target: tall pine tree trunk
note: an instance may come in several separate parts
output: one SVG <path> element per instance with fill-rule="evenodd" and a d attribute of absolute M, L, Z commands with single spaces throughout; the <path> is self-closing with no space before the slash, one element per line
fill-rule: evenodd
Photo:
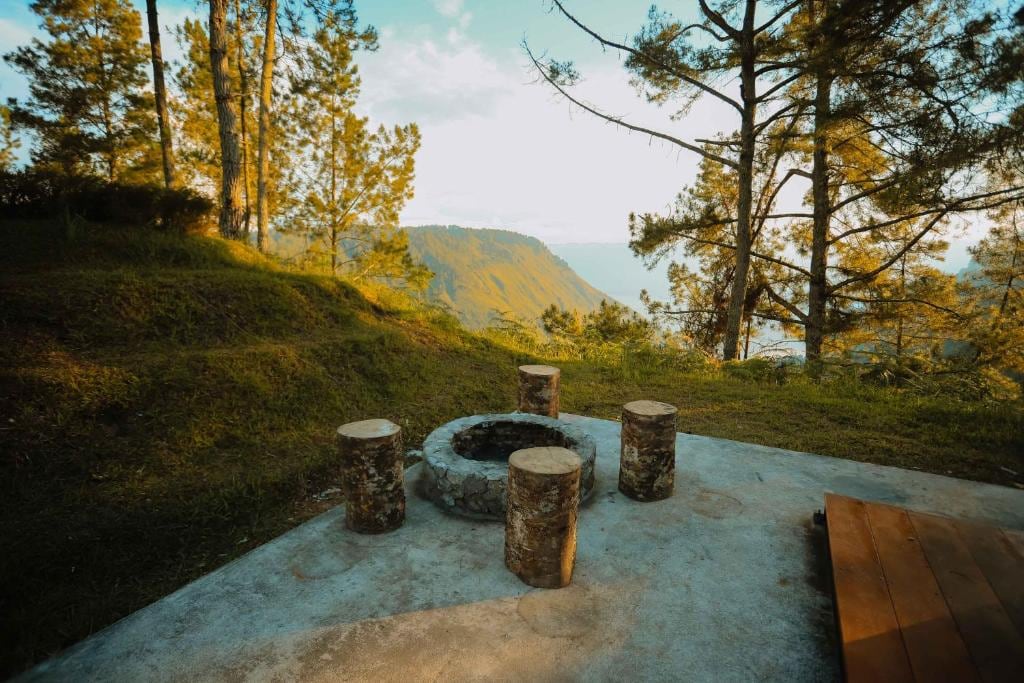
<path fill-rule="evenodd" d="M 236 20 L 236 58 L 239 81 L 240 139 L 241 139 L 244 206 L 243 233 L 248 236 L 250 232 L 251 207 L 250 194 L 249 134 L 247 116 L 247 108 L 249 97 L 248 83 L 245 60 L 245 37 L 241 11 L 240 0 L 235 0 L 234 5 Z"/>
<path fill-rule="evenodd" d="M 168 117 L 167 98 L 164 76 L 157 8 L 156 0 L 147 0 L 147 12 L 153 74 L 155 101 L 161 146 L 163 172 L 165 187 L 169 189 L 174 185 L 174 171 L 173 148 L 171 133 Z"/>
<path fill-rule="evenodd" d="M 275 64 L 275 48 L 277 9 L 277 0 L 267 0 L 266 5 L 267 14 L 261 75 L 258 130 L 257 207 L 257 247 L 262 252 L 267 252 L 269 235 L 268 188 L 270 131 L 271 126 L 270 115 L 273 81 L 273 72 Z"/>
<path fill-rule="evenodd" d="M 830 220 L 831 210 L 829 194 L 829 166 L 827 132 L 830 115 L 833 78 L 825 63 L 827 56 L 819 53 L 817 45 L 812 44 L 810 53 L 817 62 L 815 69 L 814 129 L 813 133 L 812 182 L 813 216 L 810 270 L 808 289 L 808 310 L 805 326 L 805 359 L 812 363 L 820 360 L 826 328 L 826 306 L 829 293 L 827 277 Z M 812 0 L 811 5 L 813 22 L 814 4 Z"/>
<path fill-rule="evenodd" d="M 243 236 L 244 208 L 242 202 L 242 167 L 238 123 L 233 106 L 233 97 L 227 52 L 227 31 L 226 26 L 227 0 L 210 0 L 209 34 L 211 67 L 217 112 L 221 152 L 221 164 L 222 178 L 219 229 L 221 236 L 237 240 Z"/>
<path fill-rule="evenodd" d="M 737 228 L 735 244 L 735 270 L 730 297 L 723 348 L 723 356 L 726 361 L 739 358 L 741 329 L 745 314 L 746 289 L 751 260 L 752 240 L 753 174 L 755 145 L 756 90 L 754 24 L 756 0 L 747 0 L 741 39 L 741 92 L 743 108 L 740 132 L 740 149 L 738 175 L 739 188 L 737 211 Z"/>
<path fill-rule="evenodd" d="M 1021 249 L 1020 233 L 1017 228 L 1016 209 L 1014 209 L 1012 226 L 1014 238 L 1014 246 L 1011 259 L 1010 272 L 1004 289 L 999 308 L 999 316 L 1004 315 L 1009 301 L 1009 297 L 1013 289 L 1014 282 L 1016 278 L 1016 270 Z"/>

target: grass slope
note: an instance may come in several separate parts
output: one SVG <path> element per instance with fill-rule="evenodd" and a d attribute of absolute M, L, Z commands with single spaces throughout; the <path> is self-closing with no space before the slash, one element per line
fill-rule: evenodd
<path fill-rule="evenodd" d="M 344 421 L 386 416 L 404 427 L 408 446 L 416 447 L 433 428 L 460 415 L 514 409 L 515 365 L 532 359 L 467 332 L 446 318 L 382 303 L 335 279 L 282 271 L 242 245 L 211 238 L 180 238 L 93 226 L 71 235 L 42 224 L 0 223 L 0 542 L 0 676 L 22 669 L 338 503 L 337 495 L 319 495 L 338 484 L 332 431 Z M 752 383 L 722 374 L 682 375 L 655 368 L 563 362 L 563 409 L 613 419 L 624 401 L 646 396 L 679 405 L 682 430 L 1005 483 L 1012 479 L 1001 467 L 1023 471 L 1024 421 L 1020 407 L 953 403 L 857 388 Z"/>
<path fill-rule="evenodd" d="M 435 274 L 428 291 L 429 298 L 448 307 L 469 327 L 479 329 L 489 324 L 495 311 L 510 312 L 529 321 L 538 319 L 542 311 L 554 302 L 563 308 L 591 311 L 608 296 L 587 283 L 538 239 L 510 231 L 491 229 L 471 229 L 452 226 L 422 226 L 407 229 L 411 251 L 415 259 L 426 264 Z"/>

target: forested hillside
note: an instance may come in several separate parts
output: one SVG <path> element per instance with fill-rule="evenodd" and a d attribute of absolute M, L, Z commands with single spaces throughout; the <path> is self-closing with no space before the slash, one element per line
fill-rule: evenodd
<path fill-rule="evenodd" d="M 449 308 L 463 323 L 472 328 L 483 328 L 491 322 L 495 312 L 512 314 L 528 321 L 537 321 L 545 308 L 553 303 L 563 308 L 591 311 L 607 296 L 586 282 L 536 238 L 505 230 L 464 228 L 455 226 L 422 226 L 408 229 L 410 251 L 414 259 L 426 265 L 435 274 L 427 291 L 428 298 Z"/>

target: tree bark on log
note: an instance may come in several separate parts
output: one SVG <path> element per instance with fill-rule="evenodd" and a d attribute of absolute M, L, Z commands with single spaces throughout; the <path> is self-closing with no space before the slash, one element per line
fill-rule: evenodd
<path fill-rule="evenodd" d="M 158 16 L 156 0 L 147 0 L 147 15 L 153 73 L 155 104 L 161 145 L 163 175 L 166 189 L 170 189 L 174 183 L 174 167 L 172 139 L 168 116 L 167 99 L 163 65 Z"/>
<path fill-rule="evenodd" d="M 404 459 L 400 427 L 385 419 L 373 419 L 342 425 L 337 431 L 338 447 L 342 465 L 342 487 L 346 505 L 346 526 L 353 531 L 370 534 L 381 533 L 399 528 L 404 523 L 406 503 L 404 485 Z"/>
<path fill-rule="evenodd" d="M 622 415 L 619 490 L 630 498 L 640 501 L 653 501 L 665 499 L 672 495 L 674 487 L 676 424 L 677 409 L 669 404 L 653 401 L 642 400 L 628 403 L 623 407 Z"/>
<path fill-rule="evenodd" d="M 509 458 L 505 547 L 505 562 L 508 569 L 528 585 L 543 588 L 561 588 L 570 584 L 575 564 L 578 508 L 580 499 L 581 461 L 578 455 L 567 449 L 555 447 L 538 447 L 516 451 Z"/>
<path fill-rule="evenodd" d="M 519 383 L 519 393 L 518 408 L 519 412 L 535 414 L 556 418 L 559 414 L 559 402 L 560 370 L 551 366 L 539 365 L 526 365 L 518 367 Z"/>
<path fill-rule="evenodd" d="M 227 0 L 210 0 L 209 36 L 211 68 L 217 112 L 220 143 L 222 180 L 220 198 L 219 232 L 224 238 L 239 239 L 243 236 L 244 209 L 242 205 L 241 158 L 238 122 L 234 106 L 227 51 L 227 30 L 226 26 Z"/>

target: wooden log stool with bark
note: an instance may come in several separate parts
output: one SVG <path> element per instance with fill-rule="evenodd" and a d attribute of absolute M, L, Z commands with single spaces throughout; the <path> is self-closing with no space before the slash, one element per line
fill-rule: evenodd
<path fill-rule="evenodd" d="M 505 565 L 526 584 L 542 588 L 560 588 L 570 584 L 575 563 L 578 508 L 580 497 L 581 458 L 571 450 L 556 447 L 536 447 L 515 451 L 509 458 L 505 547 Z"/>
<path fill-rule="evenodd" d="M 356 532 L 370 534 L 380 533 L 396 529 L 401 526 L 405 519 L 404 459 L 400 426 L 384 419 L 373 419 L 345 424 L 337 429 L 337 439 L 342 468 L 342 486 L 346 507 L 346 526 Z"/>
<path fill-rule="evenodd" d="M 638 501 L 653 501 L 665 499 L 673 495 L 674 477 L 677 409 L 672 405 L 655 401 L 641 400 L 628 403 L 622 409 L 621 450 L 618 488 L 622 493 Z"/>
<path fill-rule="evenodd" d="M 559 416 L 559 395 L 560 369 L 544 365 L 523 365 L 518 368 L 519 382 L 519 397 L 518 408 L 519 412 L 543 415 L 554 418 Z"/>

